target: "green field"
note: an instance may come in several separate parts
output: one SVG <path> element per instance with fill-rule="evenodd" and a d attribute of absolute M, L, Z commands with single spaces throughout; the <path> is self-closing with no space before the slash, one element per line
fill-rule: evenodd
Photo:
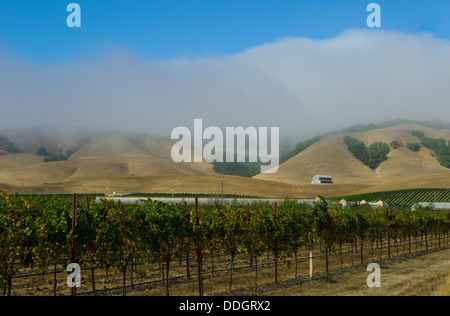
<path fill-rule="evenodd" d="M 335 197 L 329 198 L 332 200 L 339 200 L 343 199 L 354 202 L 363 200 L 370 202 L 382 201 L 392 206 L 411 206 L 418 202 L 450 202 L 450 189 L 442 188 L 421 188 L 419 189 L 409 189 L 389 191 L 366 193 Z"/>

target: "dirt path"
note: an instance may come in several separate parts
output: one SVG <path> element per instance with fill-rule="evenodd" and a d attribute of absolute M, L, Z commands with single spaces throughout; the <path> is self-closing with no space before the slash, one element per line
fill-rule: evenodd
<path fill-rule="evenodd" d="M 381 271 L 381 288 L 369 288 L 365 282 L 370 273 L 362 269 L 350 271 L 333 277 L 336 283 L 332 283 L 322 280 L 318 280 L 305 283 L 301 285 L 278 290 L 269 291 L 263 294 L 273 296 L 278 295 L 287 296 L 291 295 L 298 296 L 307 296 L 311 295 L 318 296 L 418 296 L 439 295 L 450 295 L 450 249 L 434 252 L 408 259 L 403 259 L 399 262 L 396 261 L 383 264 Z"/>

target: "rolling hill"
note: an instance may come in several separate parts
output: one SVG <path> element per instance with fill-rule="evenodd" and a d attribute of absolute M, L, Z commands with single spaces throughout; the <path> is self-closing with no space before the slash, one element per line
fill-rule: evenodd
<path fill-rule="evenodd" d="M 379 129 L 363 132 L 352 132 L 340 133 L 328 136 L 298 154 L 281 165 L 278 172 L 274 174 L 261 174 L 254 177 L 255 179 L 275 181 L 297 185 L 307 185 L 315 174 L 324 174 L 332 176 L 335 184 L 350 184 L 381 185 L 407 178 L 439 172 L 448 172 L 448 169 L 440 165 L 436 158 L 432 156 L 433 151 L 423 147 L 418 152 L 414 152 L 405 147 L 409 143 L 417 143 L 418 139 L 410 134 L 410 130 L 419 130 L 424 132 L 428 137 L 450 139 L 450 130 L 429 128 L 415 124 L 400 124 L 393 127 Z M 397 141 L 401 145 L 396 149 L 391 149 L 387 160 L 374 170 L 368 167 L 354 157 L 343 140 L 346 135 L 358 139 L 368 146 L 376 142 L 383 142 L 389 144 L 393 141 Z"/>
<path fill-rule="evenodd" d="M 9 153 L 3 152 L 0 156 L 0 183 L 14 187 L 22 187 L 37 186 L 52 183 L 62 183 L 103 179 L 117 179 L 133 177 L 188 174 L 214 174 L 211 165 L 206 163 L 189 164 L 185 163 L 177 164 L 170 159 L 170 151 L 173 144 L 170 139 L 165 139 L 157 136 L 138 133 L 112 132 L 61 129 L 53 133 L 39 129 L 22 130 L 2 131 L 0 134 L 6 137 L 20 148 L 20 153 Z M 77 151 L 64 161 L 44 162 L 44 157 L 36 155 L 36 150 L 40 147 L 45 147 L 51 155 L 65 154 L 69 150 Z"/>
<path fill-rule="evenodd" d="M 357 191 L 357 193 L 363 193 L 384 191 L 399 190 L 407 189 L 424 188 L 450 188 L 450 171 L 444 171 L 435 173 L 423 174 L 408 178 L 398 180 L 386 183 L 380 185 L 372 186 L 369 188 L 365 188 Z"/>
<path fill-rule="evenodd" d="M 431 128 L 409 123 L 361 132 L 341 132 L 324 137 L 282 164 L 276 174 L 261 174 L 251 178 L 221 175 L 214 172 L 212 165 L 205 162 L 176 164 L 171 160 L 170 151 L 174 142 L 169 139 L 143 133 L 91 130 L 71 128 L 42 128 L 0 131 L 0 136 L 5 137 L 19 148 L 19 153 L 5 151 L 0 148 L 0 186 L 9 192 L 30 193 L 107 193 L 118 192 L 126 194 L 138 192 L 153 193 L 199 193 L 220 194 L 223 186 L 224 193 L 273 197 L 313 198 L 318 195 L 335 196 L 356 193 L 426 187 L 450 187 L 450 170 L 440 165 L 432 151 L 423 147 L 417 153 L 406 148 L 407 143 L 418 142 L 418 138 L 410 134 L 410 130 L 420 130 L 429 137 L 450 140 L 450 130 Z M 342 139 L 347 135 L 363 142 L 367 146 L 376 142 L 399 142 L 399 148 L 390 150 L 387 160 L 374 170 L 365 165 L 350 152 Z M 50 155 L 66 155 L 68 160 L 45 163 L 43 156 L 35 155 L 38 147 L 45 147 Z M 330 174 L 334 179 L 334 184 L 311 185 L 311 178 L 316 174 Z"/>

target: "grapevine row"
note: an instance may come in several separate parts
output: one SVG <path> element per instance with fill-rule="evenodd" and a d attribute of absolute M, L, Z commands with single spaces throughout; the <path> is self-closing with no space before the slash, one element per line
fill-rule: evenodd
<path fill-rule="evenodd" d="M 450 189 L 440 188 L 421 188 L 419 189 L 409 189 L 389 191 L 366 193 L 344 196 L 334 197 L 333 200 L 345 199 L 349 201 L 353 201 L 358 202 L 363 200 L 375 202 L 380 200 L 392 206 L 397 206 L 410 207 L 419 202 L 450 202 Z"/>
<path fill-rule="evenodd" d="M 278 205 L 259 203 L 252 205 L 216 205 L 189 207 L 185 205 L 172 205 L 150 199 L 141 204 L 129 205 L 104 200 L 100 203 L 81 203 L 75 199 L 59 198 L 52 200 L 38 196 L 28 199 L 18 196 L 9 196 L 0 190 L 0 287 L 3 295 L 11 293 L 13 278 L 20 268 L 32 266 L 39 271 L 45 271 L 69 258 L 83 266 L 115 266 L 123 275 L 123 285 L 125 289 L 127 272 L 132 261 L 137 260 L 146 263 L 165 262 L 168 280 L 170 269 L 170 261 L 194 252 L 200 265 L 205 253 L 222 253 L 230 256 L 230 291 L 232 286 L 233 261 L 237 254 L 244 253 L 255 263 L 257 276 L 258 259 L 265 253 L 270 252 L 276 258 L 286 255 L 297 255 L 301 248 L 318 243 L 324 246 L 327 252 L 334 247 L 345 243 L 370 242 L 421 236 L 430 234 L 447 234 L 450 229 L 450 213 L 429 211 L 415 212 L 384 209 L 374 210 L 367 206 L 355 209 L 333 209 L 322 199 L 312 206 L 288 200 Z M 201 266 L 199 266 L 199 282 L 201 282 Z M 170 289 L 167 281 L 167 295 Z"/>

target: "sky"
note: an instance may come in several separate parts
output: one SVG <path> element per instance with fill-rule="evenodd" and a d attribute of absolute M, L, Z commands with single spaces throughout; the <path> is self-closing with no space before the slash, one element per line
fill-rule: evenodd
<path fill-rule="evenodd" d="M 147 131 L 169 137 L 171 130 L 178 126 L 192 127 L 194 118 L 202 118 L 207 126 L 280 126 L 281 137 L 301 140 L 321 133 L 359 123 L 376 123 L 386 119 L 439 119 L 450 117 L 450 1 L 443 0 L 413 1 L 400 0 L 376 1 L 381 7 L 381 28 L 369 28 L 366 23 L 368 1 L 354 0 L 333 1 L 269 0 L 77 0 L 0 0 L 0 129 L 18 128 L 50 124 L 64 124 L 76 126 L 126 130 Z M 81 28 L 68 28 L 66 21 L 70 13 L 65 10 L 71 1 L 79 4 L 81 11 Z"/>

